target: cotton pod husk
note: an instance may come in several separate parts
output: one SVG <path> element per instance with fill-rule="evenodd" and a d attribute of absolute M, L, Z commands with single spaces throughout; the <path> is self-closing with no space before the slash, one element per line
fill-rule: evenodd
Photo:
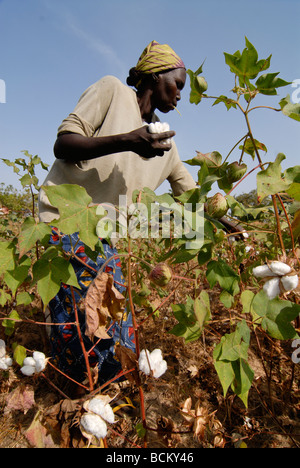
<path fill-rule="evenodd" d="M 172 270 L 166 263 L 162 262 L 155 266 L 149 274 L 148 278 L 149 278 L 152 283 L 158 286 L 164 287 L 165 286 L 172 280 Z"/>

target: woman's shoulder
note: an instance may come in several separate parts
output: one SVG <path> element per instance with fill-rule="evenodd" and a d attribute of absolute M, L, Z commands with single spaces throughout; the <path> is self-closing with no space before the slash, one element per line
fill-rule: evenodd
<path fill-rule="evenodd" d="M 92 87 L 101 88 L 105 88 L 109 87 L 115 89 L 124 88 L 128 88 L 128 86 L 123 83 L 120 79 L 112 75 L 106 75 L 91 85 Z"/>

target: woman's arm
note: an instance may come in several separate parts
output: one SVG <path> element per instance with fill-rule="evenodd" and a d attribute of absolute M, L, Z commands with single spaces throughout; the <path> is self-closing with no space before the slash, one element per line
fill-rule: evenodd
<path fill-rule="evenodd" d="M 65 133 L 58 136 L 54 146 L 54 154 L 57 159 L 63 159 L 69 162 L 75 163 L 84 160 L 92 159 L 110 154 L 128 151 L 132 151 L 146 158 L 151 158 L 157 156 L 163 156 L 164 152 L 171 150 L 171 144 L 164 144 L 161 140 L 172 138 L 176 132 L 170 131 L 158 134 L 152 134 L 148 132 L 146 125 L 131 132 L 117 135 L 98 137 L 88 137 L 73 133 Z"/>

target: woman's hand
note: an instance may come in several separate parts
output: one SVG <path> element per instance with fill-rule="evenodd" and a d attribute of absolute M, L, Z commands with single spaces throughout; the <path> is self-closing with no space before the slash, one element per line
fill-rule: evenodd
<path fill-rule="evenodd" d="M 142 157 L 147 158 L 152 158 L 156 156 L 163 156 L 165 151 L 169 151 L 173 145 L 165 140 L 171 139 L 175 135 L 175 131 L 169 131 L 161 133 L 150 133 L 146 125 L 128 133 L 128 138 L 130 150 L 138 154 Z"/>

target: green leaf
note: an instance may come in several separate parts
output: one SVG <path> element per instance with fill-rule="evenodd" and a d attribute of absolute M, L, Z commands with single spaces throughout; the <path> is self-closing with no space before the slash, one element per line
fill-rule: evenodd
<path fill-rule="evenodd" d="M 59 210 L 60 218 L 51 222 L 51 224 L 57 227 L 65 234 L 72 234 L 78 231 L 80 239 L 93 250 L 99 239 L 96 233 L 96 228 L 99 218 L 96 213 L 97 206 L 91 206 L 92 198 L 89 196 L 84 188 L 77 185 L 65 184 L 55 186 L 42 186 L 51 204 Z"/>
<path fill-rule="evenodd" d="M 235 378 L 231 385 L 233 391 L 243 402 L 246 408 L 248 407 L 248 396 L 254 377 L 254 373 L 247 361 L 243 359 L 240 359 L 232 363 L 235 376 Z"/>
<path fill-rule="evenodd" d="M 30 305 L 32 302 L 34 298 L 34 295 L 29 293 L 25 291 L 20 293 L 17 296 L 17 305 Z"/>
<path fill-rule="evenodd" d="M 228 110 L 233 107 L 234 108 L 236 109 L 237 105 L 236 101 L 225 96 L 225 95 L 221 95 L 214 101 L 213 106 L 223 102 L 227 109 Z"/>
<path fill-rule="evenodd" d="M 0 275 L 4 273 L 8 270 L 12 270 L 15 266 L 15 243 L 11 241 L 3 241 L 5 242 L 0 242 Z"/>
<path fill-rule="evenodd" d="M 11 295 L 4 290 L 2 288 L 0 291 L 0 304 L 2 307 L 7 304 L 6 303 L 12 299 Z"/>
<path fill-rule="evenodd" d="M 27 217 L 22 225 L 18 243 L 20 253 L 19 254 L 20 258 L 31 249 L 35 245 L 37 241 L 41 241 L 43 243 L 49 240 L 51 233 L 51 228 L 46 224 L 42 222 L 38 222 L 37 220 L 32 217 Z M 46 237 L 49 236 L 49 238 Z"/>
<path fill-rule="evenodd" d="M 230 268 L 227 263 L 222 260 L 217 261 L 213 260 L 207 265 L 207 269 L 206 276 L 209 283 L 212 288 L 218 283 L 222 289 L 224 289 L 233 296 L 239 292 L 239 275 Z"/>
<path fill-rule="evenodd" d="M 297 338 L 298 334 L 290 322 L 296 319 L 300 313 L 300 305 L 286 300 L 282 300 L 277 297 L 273 300 L 269 300 L 264 290 L 261 290 L 253 299 L 251 306 L 252 311 L 256 314 L 256 316 L 262 317 L 261 324 L 263 329 L 273 338 L 280 340 L 287 340 Z"/>
<path fill-rule="evenodd" d="M 287 96 L 280 101 L 279 104 L 281 108 L 283 114 L 297 121 L 300 121 L 300 103 L 291 103 L 289 94 Z"/>
<path fill-rule="evenodd" d="M 14 296 L 16 292 L 18 287 L 28 278 L 29 269 L 31 266 L 31 259 L 28 257 L 24 256 L 20 261 L 19 263 L 14 269 L 5 271 L 4 280 L 7 285 L 10 289 Z"/>
<path fill-rule="evenodd" d="M 239 146 L 239 149 L 243 150 L 244 148 L 245 153 L 249 154 L 252 158 L 254 161 L 256 154 L 256 150 L 261 150 L 265 152 L 267 152 L 267 150 L 266 146 L 262 143 L 255 139 L 254 138 L 255 147 L 252 140 L 250 139 L 252 138 L 247 138 L 244 144 Z"/>
<path fill-rule="evenodd" d="M 33 282 L 37 284 L 37 288 L 43 302 L 45 308 L 50 301 L 58 292 L 62 283 L 75 287 L 80 289 L 73 267 L 69 261 L 61 257 L 55 257 L 50 260 L 44 259 L 42 256 L 33 266 Z"/>
<path fill-rule="evenodd" d="M 3 320 L 2 323 L 2 325 L 5 329 L 5 333 L 7 336 L 11 336 L 13 334 L 15 327 L 15 325 L 16 321 L 20 320 L 20 317 L 17 311 L 16 310 L 12 310 L 8 316 L 8 318 Z"/>
<path fill-rule="evenodd" d="M 269 195 L 273 195 L 279 192 L 284 192 L 288 189 L 291 184 L 290 182 L 285 180 L 282 176 L 282 172 L 281 163 L 286 158 L 284 154 L 281 153 L 277 155 L 275 162 L 268 165 L 267 169 L 263 170 L 257 174 L 257 191 L 258 201 L 260 202 Z"/>
<path fill-rule="evenodd" d="M 233 54 L 224 53 L 225 59 L 226 64 L 230 67 L 230 71 L 239 77 L 240 86 L 249 85 L 249 80 L 256 78 L 259 73 L 269 68 L 271 59 L 271 54 L 267 59 L 263 59 L 258 61 L 258 54 L 255 48 L 249 41 L 246 37 L 245 39 L 246 47 L 241 54 L 239 50 Z"/>
<path fill-rule="evenodd" d="M 202 328 L 200 326 L 195 314 L 194 302 L 192 298 L 188 296 L 186 304 L 172 304 L 171 306 L 175 317 L 179 323 L 168 333 L 170 333 L 176 336 L 184 338 L 186 343 L 197 340 L 201 336 L 202 332 Z"/>
<path fill-rule="evenodd" d="M 16 345 L 14 348 L 13 355 L 15 361 L 21 366 L 23 365 L 23 362 L 26 357 L 26 348 L 20 345 Z"/>
<path fill-rule="evenodd" d="M 195 299 L 194 304 L 194 312 L 200 328 L 202 331 L 204 326 L 204 323 L 211 319 L 210 302 L 209 296 L 207 292 L 203 290 L 197 298 Z"/>
<path fill-rule="evenodd" d="M 300 236 L 300 210 L 298 210 L 295 214 L 294 219 L 292 223 L 292 225 L 293 235 L 294 239 L 298 239 Z"/>
<path fill-rule="evenodd" d="M 276 88 L 286 86 L 291 84 L 291 82 L 286 82 L 286 81 L 276 76 L 280 73 L 279 72 L 277 73 L 272 73 L 261 75 L 255 83 L 257 88 L 261 94 L 270 95 L 276 95 L 277 93 Z"/>

